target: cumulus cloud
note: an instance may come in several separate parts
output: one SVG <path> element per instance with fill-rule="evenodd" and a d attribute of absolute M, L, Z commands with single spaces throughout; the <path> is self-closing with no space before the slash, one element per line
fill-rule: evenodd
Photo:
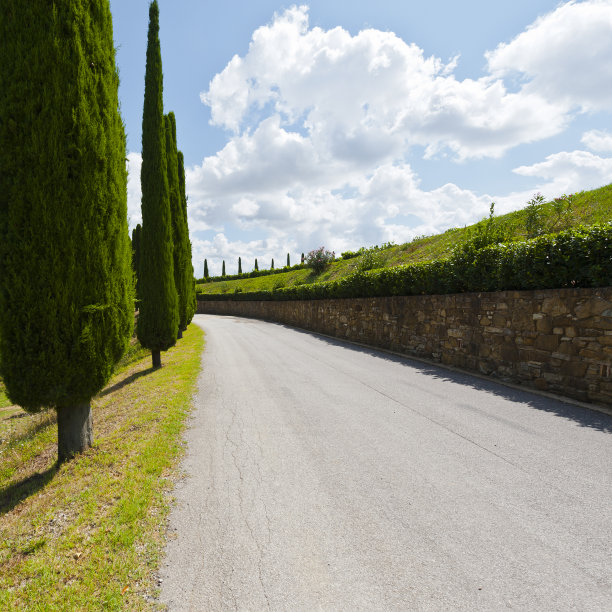
<path fill-rule="evenodd" d="M 254 241 L 230 240 L 224 229 L 208 240 L 194 240 L 194 262 L 205 257 L 219 268 L 223 259 L 235 266 L 238 256 L 259 257 L 260 264 L 290 252 L 293 262 L 297 261 L 297 255 L 321 245 L 340 252 L 365 245 L 392 241 L 400 244 L 420 235 L 436 233 L 452 226 L 462 226 L 485 217 L 492 199 L 487 195 L 479 195 L 451 184 L 446 184 L 432 191 L 421 190 L 417 177 L 408 164 L 388 163 L 378 167 L 369 175 L 355 175 L 352 180 L 337 187 L 304 186 L 282 193 L 277 197 L 244 197 L 236 201 L 230 196 L 218 200 L 214 212 L 215 219 L 224 228 L 236 227 L 250 230 L 268 238 Z M 188 191 L 192 178 L 199 174 L 187 174 Z M 190 228 L 193 215 L 198 215 L 196 206 L 190 213 Z"/>
<path fill-rule="evenodd" d="M 587 110 L 608 110 L 612 103 L 612 2 L 608 0 L 590 0 L 582 2 L 572 1 L 560 6 L 554 11 L 538 19 L 529 27 L 510 42 L 501 44 L 493 51 L 487 54 L 488 67 L 493 76 L 498 77 L 517 74 L 527 81 L 522 91 L 543 96 L 549 100 L 555 100 Z"/>
<path fill-rule="evenodd" d="M 581 139 L 581 142 L 590 149 L 597 152 L 612 152 L 612 133 L 598 130 L 592 130 L 584 133 Z"/>
<path fill-rule="evenodd" d="M 498 157 L 515 145 L 548 137 L 559 132 L 565 124 L 565 107 L 534 92 L 509 93 L 502 80 L 489 78 L 458 80 L 452 74 L 458 60 L 454 58 L 447 63 L 436 57 L 426 57 L 420 47 L 405 42 L 393 33 L 367 29 L 354 36 L 340 27 L 329 30 L 309 28 L 307 6 L 292 8 L 275 17 L 273 22 L 256 30 L 245 57 L 234 56 L 222 72 L 215 76 L 201 98 L 211 109 L 211 122 L 239 134 L 249 133 L 248 144 L 241 135 L 235 146 L 257 146 L 258 133 L 251 135 L 249 130 L 254 117 L 267 110 L 271 124 L 266 129 L 297 125 L 308 137 L 294 143 L 293 155 L 310 154 L 304 147 L 313 147 L 319 160 L 356 165 L 373 165 L 398 155 L 409 145 L 425 145 L 430 156 L 447 147 L 461 159 L 486 156 Z M 229 156 L 235 151 L 227 150 L 224 155 Z"/>
<path fill-rule="evenodd" d="M 612 158 L 603 158 L 589 152 L 577 150 L 572 152 L 562 152 L 550 155 L 542 162 L 527 166 L 521 166 L 514 169 L 515 173 L 525 176 L 538 177 L 546 179 L 550 182 L 548 187 L 549 192 L 558 193 L 592 189 L 611 182 L 612 175 Z"/>

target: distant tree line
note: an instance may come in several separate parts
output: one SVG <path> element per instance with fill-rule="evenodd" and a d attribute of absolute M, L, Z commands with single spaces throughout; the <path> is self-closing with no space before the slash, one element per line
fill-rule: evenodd
<path fill-rule="evenodd" d="M 204 276 L 200 279 L 196 280 L 196 283 L 216 282 L 222 280 L 235 280 L 243 278 L 254 278 L 267 275 L 283 273 L 289 271 L 303 269 L 308 266 L 304 263 L 292 266 L 290 264 L 290 256 L 288 252 L 287 257 L 287 265 L 282 268 L 275 268 L 273 257 L 271 261 L 270 269 L 266 270 L 260 270 L 257 257 L 254 261 L 254 267 L 252 272 L 242 272 L 242 261 L 240 256 L 238 259 L 238 274 L 226 275 L 225 260 L 222 260 L 222 271 L 220 276 L 210 276 L 207 259 L 204 260 Z"/>

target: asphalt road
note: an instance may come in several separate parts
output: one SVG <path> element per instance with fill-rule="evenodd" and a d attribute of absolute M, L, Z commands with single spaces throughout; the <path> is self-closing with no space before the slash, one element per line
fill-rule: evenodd
<path fill-rule="evenodd" d="M 172 610 L 461 610 L 612 611 L 612 417 L 433 366 L 361 348 L 279 325 L 238 318 L 197 315 L 194 321 L 205 329 L 207 338 L 195 410 L 187 436 L 186 478 L 176 485 L 177 505 L 170 518 L 170 537 L 163 569 L 161 599 Z"/>

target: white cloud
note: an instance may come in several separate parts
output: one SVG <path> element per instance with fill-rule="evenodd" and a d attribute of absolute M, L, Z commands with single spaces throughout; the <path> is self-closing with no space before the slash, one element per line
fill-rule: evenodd
<path fill-rule="evenodd" d="M 612 133 L 598 130 L 592 130 L 584 133 L 581 139 L 581 142 L 590 149 L 597 152 L 612 152 Z"/>
<path fill-rule="evenodd" d="M 545 191 L 555 194 L 567 193 L 579 190 L 586 190 L 599 187 L 612 181 L 612 158 L 603 158 L 589 152 L 576 150 L 572 152 L 562 152 L 550 155 L 542 162 L 527 166 L 522 166 L 514 169 L 515 173 L 525 176 L 540 177 L 549 181 Z"/>
<path fill-rule="evenodd" d="M 509 93 L 501 80 L 486 78 L 458 81 L 452 74 L 457 58 L 446 64 L 436 57 L 426 58 L 419 47 L 405 42 L 393 33 L 369 29 L 354 35 L 339 27 L 326 31 L 316 27 L 309 30 L 307 7 L 294 7 L 275 17 L 272 23 L 255 31 L 247 54 L 243 58 L 235 56 L 220 74 L 215 76 L 201 98 L 211 108 L 212 122 L 236 133 L 235 147 L 247 145 L 243 140 L 246 133 L 252 145 L 257 139 L 257 120 L 261 113 L 272 116 L 277 128 L 284 127 L 286 139 L 292 125 L 307 142 L 296 142 L 296 148 L 303 152 L 308 143 L 321 161 L 359 165 L 379 163 L 399 155 L 409 146 L 415 144 L 426 146 L 430 155 L 448 146 L 460 159 L 487 156 L 497 157 L 510 147 L 548 137 L 559 132 L 565 126 L 565 108 L 553 100 L 546 100 L 536 93 Z"/>
<path fill-rule="evenodd" d="M 554 11 L 538 19 L 529 27 L 510 42 L 500 44 L 494 51 L 487 54 L 488 66 L 493 76 L 500 77 L 518 73 L 528 80 L 522 91 L 526 93 L 534 93 L 570 106 L 577 106 L 585 110 L 608 110 L 612 104 L 612 2 L 608 0 L 588 0 L 583 2 L 570 1 L 560 6 Z"/>
<path fill-rule="evenodd" d="M 141 204 L 141 191 L 140 174 L 142 162 L 142 157 L 140 153 L 130 152 L 127 156 L 128 180 L 128 196 L 127 201 L 129 226 L 130 232 L 137 226 L 135 225 L 142 223 Z"/>
<path fill-rule="evenodd" d="M 252 219 L 256 215 L 260 208 L 258 203 L 252 199 L 243 198 L 232 206 L 231 210 L 233 214 L 235 214 L 239 220 Z"/>

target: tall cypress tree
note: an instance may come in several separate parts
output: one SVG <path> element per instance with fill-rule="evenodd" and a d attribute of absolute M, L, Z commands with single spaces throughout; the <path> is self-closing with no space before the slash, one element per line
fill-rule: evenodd
<path fill-rule="evenodd" d="M 242 268 L 241 261 L 241 257 L 239 257 L 238 262 L 238 274 L 242 274 Z"/>
<path fill-rule="evenodd" d="M 209 274 L 207 260 L 206 258 L 204 261 L 204 278 L 207 279 L 209 278 Z"/>
<path fill-rule="evenodd" d="M 178 300 L 174 278 L 173 245 L 166 154 L 166 138 L 163 114 L 163 82 L 161 56 L 159 40 L 159 11 L 157 0 L 153 0 L 149 8 L 149 22 L 143 115 L 141 185 L 142 228 L 141 245 L 140 278 L 141 301 L 137 332 L 140 343 L 151 350 L 153 367 L 161 367 L 160 351 L 166 350 L 176 343 L 179 319 L 178 310 Z"/>
<path fill-rule="evenodd" d="M 226 275 L 225 262 L 223 259 L 222 268 L 222 276 L 225 277 Z"/>
<path fill-rule="evenodd" d="M 0 202 L 0 370 L 10 400 L 31 412 L 54 406 L 58 417 L 58 458 L 60 462 L 89 447 L 94 442 L 90 399 L 105 386 L 127 345 L 133 325 L 133 295 L 127 211 L 127 185 L 125 137 L 118 104 L 118 76 L 115 65 L 111 14 L 108 0 L 56 0 L 52 3 L 3 0 L 0 15 Z"/>
<path fill-rule="evenodd" d="M 274 270 L 274 260 L 272 257 L 271 264 L 271 268 L 269 269 Z"/>
<path fill-rule="evenodd" d="M 167 172 L 172 223 L 174 278 L 178 301 L 179 322 L 177 334 L 178 339 L 182 337 L 182 332 L 186 327 L 186 307 L 188 290 L 186 280 L 186 255 L 185 251 L 186 245 L 186 223 L 180 198 L 178 170 L 178 161 L 176 141 L 176 129 L 174 113 L 171 112 L 164 116 L 166 143 Z"/>
<path fill-rule="evenodd" d="M 138 306 L 140 297 L 139 288 L 139 282 L 138 278 L 139 274 L 140 258 L 140 242 L 142 226 L 139 223 L 132 232 L 132 266 L 135 282 L 135 290 L 136 306 Z"/>
<path fill-rule="evenodd" d="M 258 265 L 257 257 L 256 259 L 255 257 L 254 270 L 257 271 L 259 270 Z"/>
<path fill-rule="evenodd" d="M 290 267 L 290 255 L 291 254 L 287 253 L 287 267 Z"/>
<path fill-rule="evenodd" d="M 186 294 L 185 311 L 181 314 L 182 328 L 184 331 L 192 320 L 196 310 L 197 304 L 195 285 L 194 270 L 192 260 L 192 248 L 189 236 L 187 205 L 187 200 L 185 183 L 184 157 L 182 152 L 178 151 L 177 156 L 178 166 L 179 192 L 184 222 L 184 270 L 185 296 Z M 175 141 L 176 143 L 176 126 L 174 126 Z"/>

